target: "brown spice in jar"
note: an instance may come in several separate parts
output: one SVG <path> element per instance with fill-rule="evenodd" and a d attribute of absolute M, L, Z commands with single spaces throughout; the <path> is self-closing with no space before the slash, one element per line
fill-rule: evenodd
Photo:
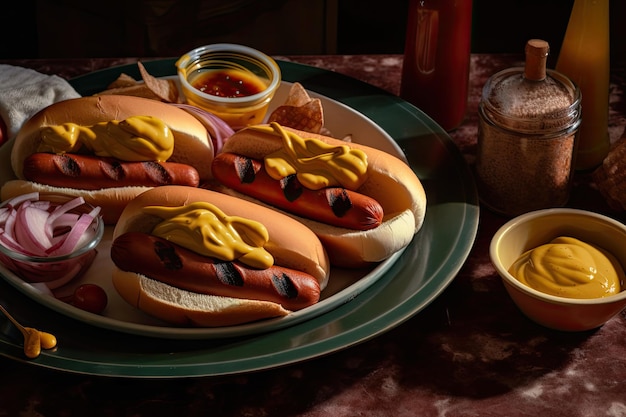
<path fill-rule="evenodd" d="M 562 113 L 563 109 L 567 109 L 573 101 L 573 93 L 569 91 L 561 84 L 549 77 L 540 83 L 521 83 L 517 76 L 504 80 L 494 88 L 490 95 L 489 100 L 496 109 L 508 117 L 498 118 L 494 112 L 493 116 L 504 126 L 514 130 L 521 129 L 530 129 L 538 131 L 545 129 L 559 128 L 565 123 L 569 123 L 569 119 L 564 119 Z"/>
<path fill-rule="evenodd" d="M 564 136 L 553 138 L 543 138 L 535 136 L 520 137 L 509 133 L 481 119 L 479 125 L 480 134 L 492 138 L 485 142 L 477 160 L 478 184 L 482 201 L 494 211 L 511 216 L 542 208 L 563 206 L 568 202 L 573 165 L 572 156 L 574 152 L 575 134 L 571 133 Z M 483 160 L 491 161 L 486 164 L 480 162 Z"/>

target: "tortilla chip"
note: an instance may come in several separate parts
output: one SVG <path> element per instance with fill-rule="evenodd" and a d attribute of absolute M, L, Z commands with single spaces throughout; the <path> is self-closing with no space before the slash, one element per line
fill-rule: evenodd
<path fill-rule="evenodd" d="M 122 73 L 117 79 L 107 86 L 107 89 L 112 89 L 128 87 L 136 86 L 138 84 L 137 80 L 136 80 L 128 74 Z"/>
<path fill-rule="evenodd" d="M 313 133 L 320 133 L 323 126 L 323 111 L 320 99 L 313 99 L 306 104 L 298 107 L 286 105 L 280 106 L 269 116 L 268 123 L 276 122 L 284 126 L 291 127 L 296 129 Z"/>
<path fill-rule="evenodd" d="M 147 98 L 169 103 L 181 103 L 182 99 L 178 91 L 176 83 L 173 79 L 163 79 L 157 78 L 148 73 L 142 62 L 137 63 L 143 81 L 138 81 L 123 72 L 115 81 L 108 85 L 107 89 L 94 95 L 127 95 Z"/>
<path fill-rule="evenodd" d="M 158 96 L 148 88 L 145 84 L 135 84 L 137 85 L 116 88 L 112 88 L 102 91 L 94 95 L 126 95 L 146 98 L 154 100 L 162 101 L 161 97 Z"/>
<path fill-rule="evenodd" d="M 180 101 L 179 93 L 174 80 L 157 78 L 148 73 L 143 64 L 138 61 L 138 66 L 143 80 L 146 85 L 156 96 L 160 97 L 162 101 L 173 103 L 179 103 Z"/>
<path fill-rule="evenodd" d="M 313 133 L 320 133 L 323 131 L 324 121 L 322 104 L 320 99 L 312 99 L 302 85 L 296 82 L 291 87 L 287 98 L 284 104 L 276 108 L 268 117 L 268 123 L 275 122 L 285 126 Z"/>
<path fill-rule="evenodd" d="M 290 89 L 287 99 L 284 104 L 284 105 L 297 107 L 302 106 L 307 104 L 311 99 L 308 93 L 304 87 L 299 83 L 295 82 Z"/>

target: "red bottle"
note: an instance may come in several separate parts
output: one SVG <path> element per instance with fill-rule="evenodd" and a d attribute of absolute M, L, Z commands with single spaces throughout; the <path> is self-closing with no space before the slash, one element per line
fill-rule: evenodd
<path fill-rule="evenodd" d="M 468 91 L 471 44 L 472 0 L 411 0 L 409 6 L 400 96 L 407 101 L 415 105 L 431 117 L 446 131 L 453 130 L 462 122 L 466 112 Z"/>

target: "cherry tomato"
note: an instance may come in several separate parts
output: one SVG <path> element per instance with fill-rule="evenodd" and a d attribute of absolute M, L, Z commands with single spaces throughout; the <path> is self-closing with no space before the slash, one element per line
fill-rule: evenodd
<path fill-rule="evenodd" d="M 100 314 L 105 308 L 108 302 L 108 298 L 106 292 L 99 286 L 95 284 L 84 284 L 77 287 L 70 303 L 76 307 L 89 312 Z"/>

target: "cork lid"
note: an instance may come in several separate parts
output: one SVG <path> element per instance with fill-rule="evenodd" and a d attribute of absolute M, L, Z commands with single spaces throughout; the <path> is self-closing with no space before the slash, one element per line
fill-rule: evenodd
<path fill-rule="evenodd" d="M 565 76 L 552 70 L 546 69 L 546 62 L 549 51 L 549 46 L 547 42 L 537 39 L 530 39 L 526 45 L 526 59 L 524 67 L 516 67 L 501 71 L 494 75 L 488 80 L 483 89 L 482 102 L 492 111 L 502 117 L 501 123 L 506 124 L 511 123 L 515 126 L 520 120 L 532 121 L 533 126 L 547 126 L 558 125 L 569 122 L 568 117 L 580 117 L 580 91 L 575 84 Z"/>
<path fill-rule="evenodd" d="M 527 42 L 525 50 L 525 56 L 526 58 L 524 75 L 526 79 L 534 81 L 543 81 L 546 77 L 546 64 L 549 51 L 549 45 L 546 41 L 538 39 L 532 39 Z"/>

